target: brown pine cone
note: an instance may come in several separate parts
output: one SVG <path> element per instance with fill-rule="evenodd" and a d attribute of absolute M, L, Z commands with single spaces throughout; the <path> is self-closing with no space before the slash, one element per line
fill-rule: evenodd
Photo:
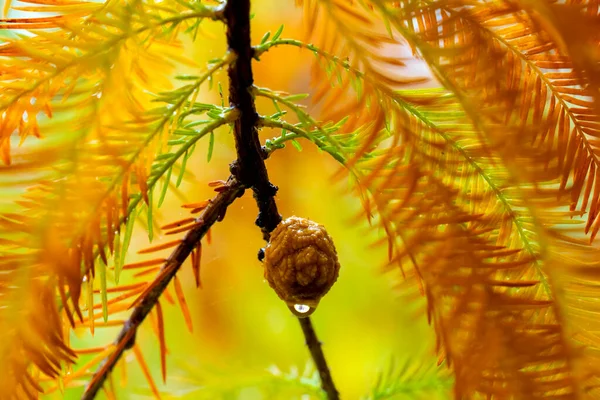
<path fill-rule="evenodd" d="M 323 226 L 307 219 L 296 217 L 290 217 L 282 222 L 274 229 L 264 254 L 265 278 L 281 299 L 286 302 L 293 312 L 301 316 L 307 316 L 314 311 L 320 300 L 330 289 L 337 279 L 340 267 L 334 243 Z"/>

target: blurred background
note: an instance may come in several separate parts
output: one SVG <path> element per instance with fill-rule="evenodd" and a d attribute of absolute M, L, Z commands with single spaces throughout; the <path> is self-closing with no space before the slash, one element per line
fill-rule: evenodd
<path fill-rule="evenodd" d="M 332 175 L 341 167 L 329 155 L 320 152 L 306 141 L 301 151 L 290 145 L 276 152 L 267 162 L 271 181 L 279 187 L 277 203 L 284 218 L 294 215 L 311 219 L 325 226 L 335 242 L 342 268 L 338 280 L 312 317 L 335 381 L 344 399 L 379 398 L 447 398 L 450 382 L 437 367 L 434 335 L 426 320 L 423 299 L 403 292 L 400 272 L 380 273 L 387 257 L 387 247 L 371 245 L 382 233 L 359 217 L 360 202 L 348 194 L 348 181 L 332 181 Z M 212 244 L 204 245 L 201 265 L 202 289 L 196 289 L 189 261 L 179 274 L 193 320 L 193 332 L 189 332 L 179 307 L 163 301 L 167 348 L 167 383 L 163 384 L 160 374 L 159 344 L 150 323 L 146 323 L 138 334 L 137 339 L 163 398 L 201 399 L 319 399 L 318 382 L 298 322 L 265 281 L 257 253 L 264 245 L 260 230 L 254 225 L 257 209 L 249 191 L 229 208 L 225 220 L 212 228 Z M 170 192 L 159 212 L 159 223 L 164 224 L 189 216 L 181 203 L 202 201 L 215 195 L 206 183 L 228 177 L 228 164 L 236 158 L 233 140 L 228 128 L 217 132 L 211 163 L 206 162 L 207 140 L 201 143 L 187 165 L 191 175 L 177 193 Z M 310 92 L 310 72 L 314 56 L 295 48 L 280 47 L 268 52 L 254 66 L 256 85 L 293 94 Z M 266 31 L 275 32 L 281 24 L 285 25 L 282 37 L 303 38 L 301 10 L 292 1 L 253 0 L 253 42 L 258 43 Z M 202 26 L 196 42 L 183 38 L 189 53 L 185 55 L 203 65 L 208 60 L 223 55 L 226 50 L 223 25 L 206 21 Z M 152 398 L 152 393 L 132 352 L 126 354 L 127 369 L 118 367 L 111 382 L 119 399 Z M 99 327 L 92 338 L 88 330 L 81 329 L 72 335 L 73 348 L 102 347 L 113 341 L 120 327 Z M 135 253 L 150 244 L 142 226 L 138 223 L 126 262 L 144 260 Z M 221 71 L 215 77 L 211 90 L 202 93 L 198 101 L 221 103 L 217 80 L 222 83 L 224 97 L 227 92 L 226 71 Z M 369 394 L 382 375 L 405 385 L 387 396 Z M 48 399 L 77 399 L 82 395 L 83 386 L 48 393 Z M 257 105 L 261 115 L 275 112 L 270 102 L 259 99 Z M 261 141 L 280 134 L 276 131 L 262 130 Z M 124 272 L 119 284 L 128 284 L 131 273 Z M 75 370 L 91 357 L 82 356 Z M 158 234 L 153 241 L 159 244 L 163 238 Z M 319 112 L 308 103 L 309 110 Z M 179 73 L 195 73 L 190 69 Z"/>

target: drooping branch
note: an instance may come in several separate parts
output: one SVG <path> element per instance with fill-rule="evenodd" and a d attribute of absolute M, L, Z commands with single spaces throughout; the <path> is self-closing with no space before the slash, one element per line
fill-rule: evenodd
<path fill-rule="evenodd" d="M 252 189 L 259 209 L 259 213 L 256 223 L 262 230 L 264 239 L 268 241 L 271 233 L 282 219 L 277 209 L 274 197 L 277 191 L 277 187 L 270 183 L 264 160 L 268 155 L 261 147 L 258 135 L 258 129 L 259 117 L 256 110 L 253 94 L 253 84 L 252 59 L 254 55 L 254 49 L 251 45 L 250 36 L 250 0 L 228 0 L 224 10 L 225 21 L 227 25 L 227 39 L 229 50 L 236 54 L 236 61 L 229 66 L 229 104 L 240 112 L 240 118 L 235 122 L 234 133 L 238 160 L 232 165 L 232 173 L 247 187 Z M 327 394 L 329 400 L 339 400 L 339 394 L 334 384 L 320 344 L 309 317 L 299 319 L 309 349 L 320 375 L 322 388 Z"/>
<path fill-rule="evenodd" d="M 231 176 L 224 190 L 214 197 L 199 218 L 200 222 L 186 234 L 181 243 L 171 254 L 161 269 L 158 276 L 159 281 L 152 283 L 153 287 L 137 305 L 124 325 L 115 342 L 113 352 L 103 362 L 83 394 L 82 400 L 93 400 L 126 349 L 133 347 L 137 330 L 150 312 L 156 305 L 163 292 L 192 251 L 214 223 L 223 219 L 228 206 L 238 197 L 244 193 L 244 186 Z"/>

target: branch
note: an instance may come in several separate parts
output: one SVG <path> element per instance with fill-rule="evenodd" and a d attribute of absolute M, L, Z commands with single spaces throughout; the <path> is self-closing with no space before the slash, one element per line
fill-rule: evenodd
<path fill-rule="evenodd" d="M 268 241 L 272 230 L 280 223 L 282 219 L 278 212 L 274 197 L 278 188 L 270 183 L 264 160 L 268 154 L 261 147 L 258 135 L 258 129 L 259 117 L 256 111 L 253 94 L 253 86 L 252 59 L 254 55 L 254 49 L 251 45 L 250 36 L 250 0 L 228 0 L 224 10 L 224 15 L 227 26 L 227 40 L 229 49 L 237 55 L 236 61 L 229 66 L 228 74 L 230 82 L 229 97 L 231 107 L 240 110 L 240 118 L 235 121 L 234 134 L 236 144 L 237 160 L 231 167 L 231 172 L 247 187 L 252 188 L 259 210 L 259 214 L 256 223 L 262 230 L 264 239 Z M 322 387 L 330 400 L 339 400 L 339 395 L 334 384 L 318 339 L 309 318 L 299 318 L 307 344 L 320 375 Z"/>
<path fill-rule="evenodd" d="M 230 105 L 240 111 L 241 115 L 236 121 L 234 127 L 234 134 L 238 159 L 231 167 L 233 173 L 243 185 L 252 189 L 259 209 L 258 217 L 255 223 L 262 229 L 264 239 L 269 240 L 269 234 L 281 221 L 274 198 L 278 188 L 270 183 L 264 160 L 266 153 L 262 150 L 258 135 L 258 115 L 256 111 L 252 90 L 253 86 L 253 75 L 251 63 L 254 53 L 250 40 L 250 0 L 229 0 L 226 5 L 224 11 L 227 27 L 227 39 L 229 50 L 237 55 L 235 62 L 229 65 L 228 74 L 230 83 L 229 94 Z"/>
<path fill-rule="evenodd" d="M 315 134 L 311 134 L 300 127 L 296 125 L 293 125 L 285 121 L 283 121 L 261 118 L 260 122 L 263 127 L 277 128 L 288 131 L 289 131 L 285 136 L 281 136 L 267 141 L 265 146 L 268 154 L 272 153 L 274 149 L 283 147 L 285 142 L 301 137 L 306 139 L 316 144 L 319 149 L 329 154 L 337 161 L 344 166 L 346 161 L 343 155 L 335 152 L 332 148 L 332 146 L 325 142 Z"/>
<path fill-rule="evenodd" d="M 321 381 L 321 387 L 326 393 L 329 400 L 339 400 L 339 393 L 336 388 L 334 383 L 321 346 L 322 343 L 319 341 L 311 321 L 309 317 L 305 318 L 298 318 L 306 341 L 306 344 L 309 348 L 311 355 L 319 373 Z"/>
<path fill-rule="evenodd" d="M 200 222 L 186 234 L 181 243 L 172 253 L 162 267 L 158 275 L 158 280 L 152 283 L 153 287 L 134 309 L 131 315 L 125 323 L 114 344 L 115 348 L 111 355 L 104 360 L 102 365 L 95 374 L 82 396 L 82 400 L 93 400 L 120 358 L 125 351 L 133 346 L 137 329 L 157 303 L 161 295 L 181 266 L 199 242 L 214 223 L 223 219 L 227 208 L 235 199 L 244 193 L 244 186 L 234 178 L 230 177 L 224 190 L 214 197 L 199 218 Z"/>

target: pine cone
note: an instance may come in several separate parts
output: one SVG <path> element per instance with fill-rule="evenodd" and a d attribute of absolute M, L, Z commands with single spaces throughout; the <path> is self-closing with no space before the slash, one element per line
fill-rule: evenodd
<path fill-rule="evenodd" d="M 314 311 L 320 300 L 330 289 L 337 279 L 340 267 L 334 243 L 323 226 L 307 219 L 296 217 L 290 217 L 279 224 L 272 232 L 270 241 L 264 252 L 265 278 L 280 298 L 285 301 L 293 312 L 301 316 L 307 316 Z"/>

